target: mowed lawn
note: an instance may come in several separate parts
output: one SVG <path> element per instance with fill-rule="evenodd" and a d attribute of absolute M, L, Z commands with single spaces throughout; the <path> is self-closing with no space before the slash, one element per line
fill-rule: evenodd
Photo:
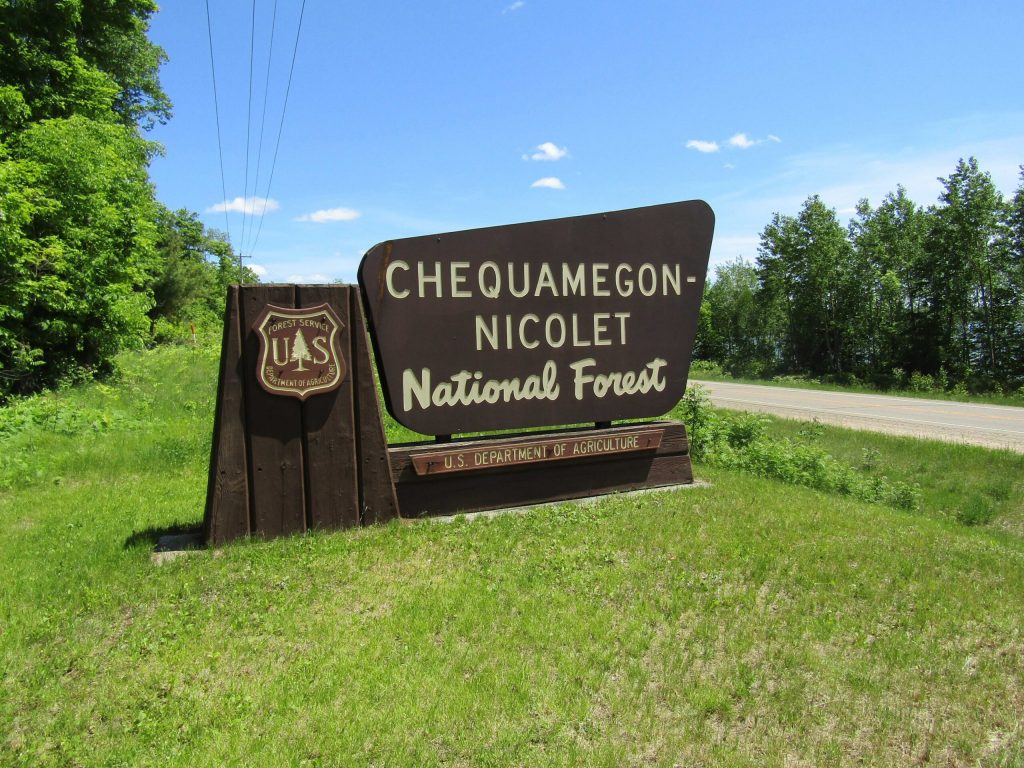
<path fill-rule="evenodd" d="M 177 348 L 126 356 L 121 381 L 77 389 L 18 406 L 3 416 L 0 513 L 0 766 L 375 766 L 1024 765 L 1024 546 L 1010 497 L 973 526 L 929 507 L 911 514 L 697 465 L 709 487 L 554 506 L 485 520 L 407 523 L 264 542 L 244 542 L 154 566 L 150 551 L 161 530 L 201 522 L 212 415 L 216 354 L 210 350 Z M 994 473 L 1011 474 L 1015 458 L 982 450 Z M 956 507 L 955 487 L 940 503 Z"/>

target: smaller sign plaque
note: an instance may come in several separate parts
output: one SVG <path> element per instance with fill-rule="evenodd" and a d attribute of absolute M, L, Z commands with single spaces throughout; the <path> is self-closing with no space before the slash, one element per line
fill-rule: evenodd
<path fill-rule="evenodd" d="M 410 457 L 416 474 L 421 476 L 445 473 L 498 468 L 517 465 L 584 458 L 656 449 L 660 447 L 664 429 L 641 429 L 637 430 L 624 430 L 615 434 L 571 436 L 504 443 L 498 440 L 472 446 L 417 453 Z"/>
<path fill-rule="evenodd" d="M 256 375 L 261 387 L 272 394 L 291 396 L 303 400 L 310 396 L 332 391 L 340 385 L 346 373 L 346 365 L 339 348 L 338 337 L 344 325 L 329 304 L 324 303 L 315 306 L 302 308 L 289 308 L 267 305 L 257 318 L 253 326 L 259 338 L 260 350 Z"/>

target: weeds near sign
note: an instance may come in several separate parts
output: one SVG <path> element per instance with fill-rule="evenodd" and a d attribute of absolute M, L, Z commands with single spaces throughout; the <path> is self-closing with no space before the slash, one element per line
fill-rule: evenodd
<path fill-rule="evenodd" d="M 689 389 L 676 411 L 689 427 L 691 454 L 696 461 L 704 461 L 712 465 L 747 471 L 759 476 L 777 479 L 788 483 L 833 492 L 910 511 L 919 509 L 921 494 L 917 485 L 889 479 L 883 474 L 866 475 L 863 466 L 859 469 L 831 455 L 822 447 L 808 443 L 770 437 L 767 433 L 768 418 L 757 414 L 714 410 L 704 389 L 698 385 Z M 876 459 L 873 453 L 865 452 L 865 459 Z"/>

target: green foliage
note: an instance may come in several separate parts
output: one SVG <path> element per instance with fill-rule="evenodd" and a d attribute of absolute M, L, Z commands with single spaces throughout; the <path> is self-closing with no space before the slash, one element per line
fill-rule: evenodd
<path fill-rule="evenodd" d="M 87 433 L 100 433 L 106 431 L 115 425 L 123 426 L 125 422 L 118 413 L 111 413 L 99 408 L 63 403 L 58 399 L 48 395 L 33 397 L 14 402 L 0 410 L 0 439 L 7 439 L 33 429 L 44 430 L 53 434 L 68 436 L 75 436 Z"/>
<path fill-rule="evenodd" d="M 122 411 L 99 405 L 86 404 L 46 394 L 16 400 L 0 409 L 0 445 L 4 450 L 0 451 L 0 490 L 26 487 L 55 477 L 52 466 L 38 452 L 25 450 L 30 445 L 35 447 L 40 443 L 39 435 L 44 434 L 61 440 L 71 438 L 81 443 L 106 434 L 112 430 L 125 430 L 133 428 L 137 423 L 125 415 Z"/>
<path fill-rule="evenodd" d="M 717 267 L 715 280 L 706 288 L 701 310 L 702 315 L 696 348 L 697 356 L 719 361 L 724 369 L 735 375 L 749 375 L 760 356 L 758 345 L 763 336 L 757 302 L 758 278 L 753 265 L 740 259 Z"/>
<path fill-rule="evenodd" d="M 892 480 L 883 475 L 865 473 L 864 461 L 859 469 L 836 458 L 810 441 L 798 441 L 770 438 L 766 432 L 767 418 L 756 414 L 713 410 L 706 392 L 697 385 L 688 389 L 678 409 L 679 416 L 687 424 L 691 455 L 694 460 L 725 468 L 742 470 L 759 476 L 888 505 L 898 509 L 915 510 L 920 507 L 920 489 L 914 485 Z M 865 462 L 873 457 L 865 456 Z"/>
<path fill-rule="evenodd" d="M 857 309 L 865 304 L 864 268 L 847 239 L 833 209 L 828 208 L 816 195 L 807 200 L 796 218 L 777 215 L 762 233 L 758 271 L 767 306 L 784 307 L 786 345 L 778 351 L 782 367 L 815 372 L 830 371 L 841 374 L 853 368 L 853 349 L 857 331 Z"/>
<path fill-rule="evenodd" d="M 55 383 L 78 370 L 104 370 L 114 354 L 122 348 L 143 343 L 148 338 L 151 298 L 145 289 L 155 257 L 154 203 L 145 167 L 153 147 L 123 126 L 74 117 L 33 123 L 11 143 L 8 157 L 0 162 L 0 243 L 6 256 L 0 269 L 0 373 L 0 395 L 32 391 Z"/>
<path fill-rule="evenodd" d="M 964 505 L 956 510 L 955 515 L 957 521 L 964 525 L 972 526 L 977 525 L 983 525 L 991 522 L 995 515 L 995 508 L 992 502 L 987 499 L 983 496 L 971 496 Z"/>
<path fill-rule="evenodd" d="M 995 321 L 1002 315 L 997 276 L 1005 267 L 999 263 L 1000 251 L 995 245 L 1000 232 L 1003 201 L 988 174 L 981 172 L 975 158 L 961 160 L 951 177 L 940 179 L 944 186 L 939 205 L 933 210 L 926 245 L 928 263 L 929 297 L 931 301 L 930 328 L 939 357 L 956 380 L 965 380 L 974 372 L 997 375 L 1000 367 L 997 352 L 1001 330 Z"/>
<path fill-rule="evenodd" d="M 944 188 L 937 205 L 925 210 L 910 200 L 901 186 L 876 208 L 862 199 L 845 233 L 832 209 L 816 196 L 808 198 L 796 216 L 776 214 L 762 233 L 756 268 L 741 261 L 719 267 L 714 281 L 705 290 L 695 354 L 718 363 L 733 376 L 807 375 L 842 384 L 868 382 L 885 389 L 905 386 L 906 371 L 915 390 L 1012 391 L 1024 384 L 1024 181 L 1008 205 L 974 158 L 961 160 L 951 176 L 941 180 Z"/>
<path fill-rule="evenodd" d="M 1024 536 L 1024 455 L 1006 450 L 992 450 L 969 445 L 945 443 L 850 429 L 814 422 L 801 422 L 780 418 L 769 418 L 765 432 L 770 439 L 812 444 L 826 451 L 838 460 L 853 466 L 866 475 L 884 474 L 889 480 L 919 490 L 919 514 L 960 524 L 979 525 Z"/>
<path fill-rule="evenodd" d="M 862 368 L 870 371 L 878 382 L 897 387 L 902 385 L 903 369 L 921 370 L 934 364 L 928 352 L 926 317 L 928 308 L 927 296 L 925 240 L 929 225 L 929 215 L 907 197 L 904 187 L 898 186 L 897 191 L 886 196 L 876 210 L 865 199 L 859 202 L 856 215 L 849 225 L 849 236 L 856 252 L 866 265 L 870 304 L 859 309 L 867 318 L 859 324 L 862 332 L 858 345 L 863 356 Z M 890 380 L 882 372 L 900 371 Z"/>
<path fill-rule="evenodd" d="M 153 323 L 153 337 L 157 342 L 180 341 L 191 338 L 190 328 L 194 324 L 200 333 L 219 332 L 223 313 L 227 286 L 233 283 L 254 283 L 259 279 L 248 267 L 241 266 L 221 232 L 207 230 L 194 212 L 185 210 L 171 211 L 161 206 L 157 215 L 157 258 L 152 284 L 154 303 L 150 313 Z"/>
<path fill-rule="evenodd" d="M 915 371 L 910 377 L 909 386 L 912 391 L 923 392 L 932 391 L 935 387 L 935 382 L 933 377 L 929 375 L 919 373 Z"/>
<path fill-rule="evenodd" d="M 20 116 L 33 121 L 78 116 L 100 121 L 116 121 L 128 127 L 165 121 L 170 116 L 170 102 L 159 83 L 159 66 L 166 57 L 163 51 L 147 39 L 149 20 L 157 5 L 151 0 L 65 0 L 58 2 L 13 2 L 6 0 L 0 13 L 0 95 L 4 87 L 16 89 L 26 112 Z M 0 96 L 0 130 L 18 125 L 3 120 L 4 95 Z"/>
<path fill-rule="evenodd" d="M 171 106 L 158 81 L 163 51 L 147 39 L 149 19 L 157 7 L 151 0 L 65 0 L 61 2 L 0 2 L 0 281 L 0 400 L 111 370 L 113 357 L 121 350 L 156 340 L 183 338 L 193 322 L 206 334 L 218 326 L 227 283 L 256 280 L 250 271 L 238 268 L 228 244 L 185 211 L 170 213 L 156 203 L 147 165 L 159 146 L 142 138 L 140 131 L 168 118 Z"/>

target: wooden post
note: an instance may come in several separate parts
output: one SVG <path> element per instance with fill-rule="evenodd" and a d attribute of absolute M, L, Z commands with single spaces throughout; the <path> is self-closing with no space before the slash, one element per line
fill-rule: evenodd
<path fill-rule="evenodd" d="M 398 512 L 358 291 L 354 286 L 257 285 L 229 287 L 204 525 L 207 541 L 215 546 L 247 534 L 269 538 L 321 528 L 341 528 L 393 519 Z M 334 348 L 343 359 L 336 362 L 345 372 L 332 389 L 298 395 L 271 391 L 259 382 L 267 363 L 256 326 L 269 306 L 283 311 L 326 305 L 341 322 Z"/>

